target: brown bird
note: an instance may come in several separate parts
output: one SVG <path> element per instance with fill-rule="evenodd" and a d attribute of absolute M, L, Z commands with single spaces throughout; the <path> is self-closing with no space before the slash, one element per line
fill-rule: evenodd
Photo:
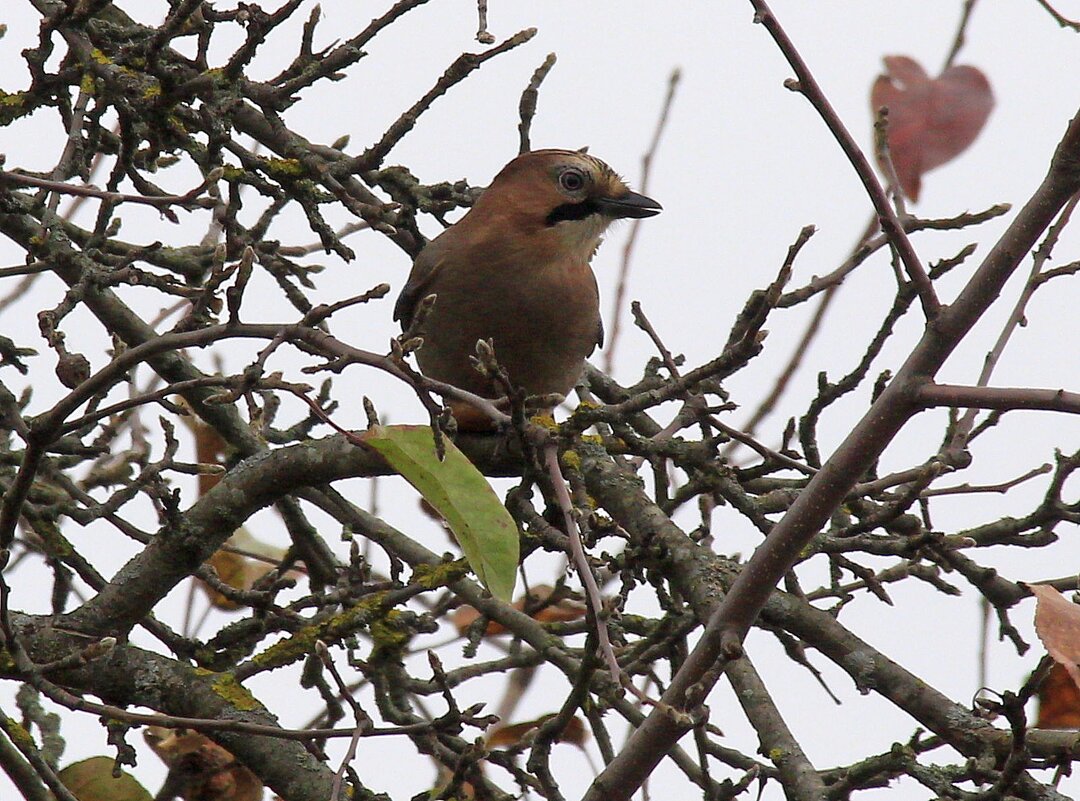
<path fill-rule="evenodd" d="M 418 332 L 424 341 L 416 356 L 424 375 L 485 397 L 502 394 L 470 364 L 478 340 L 492 340 L 497 361 L 507 370 L 512 383 L 523 388 L 527 395 L 567 394 L 579 378 L 587 357 L 603 340 L 597 284 L 589 264 L 609 224 L 618 218 L 644 218 L 660 213 L 660 204 L 631 190 L 607 164 L 585 152 L 550 149 L 524 153 L 507 164 L 461 220 L 430 242 L 417 257 L 408 280 L 394 307 L 394 317 L 407 330 L 422 299 L 431 294 L 438 296 Z M 468 403 L 449 402 L 461 430 L 485 430 L 493 426 L 486 416 Z"/>

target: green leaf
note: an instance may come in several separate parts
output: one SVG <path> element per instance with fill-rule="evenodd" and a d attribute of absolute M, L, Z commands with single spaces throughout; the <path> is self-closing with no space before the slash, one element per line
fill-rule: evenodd
<path fill-rule="evenodd" d="M 487 480 L 451 441 L 445 440 L 445 459 L 440 461 L 436 453 L 432 429 L 427 426 L 374 426 L 362 435 L 365 443 L 376 450 L 401 475 L 442 515 L 459 543 L 470 566 L 493 596 L 508 603 L 512 598 L 519 558 L 519 533 L 515 523 Z"/>
<path fill-rule="evenodd" d="M 121 772 L 119 779 L 112 776 L 114 759 L 104 756 L 97 756 L 71 764 L 60 771 L 58 777 L 67 789 L 80 801 L 152 801 L 151 795 L 139 782 L 126 772 Z"/>

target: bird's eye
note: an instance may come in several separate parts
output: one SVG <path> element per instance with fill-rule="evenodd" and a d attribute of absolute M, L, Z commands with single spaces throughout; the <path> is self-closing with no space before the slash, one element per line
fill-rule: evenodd
<path fill-rule="evenodd" d="M 570 168 L 564 171 L 559 177 L 559 182 L 562 189 L 568 192 L 574 193 L 578 192 L 584 188 L 586 181 L 585 177 L 579 170 Z"/>

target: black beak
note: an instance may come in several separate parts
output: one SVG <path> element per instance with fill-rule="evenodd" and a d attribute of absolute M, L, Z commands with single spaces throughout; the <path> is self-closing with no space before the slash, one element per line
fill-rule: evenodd
<path fill-rule="evenodd" d="M 614 218 L 647 218 L 660 213 L 662 206 L 650 198 L 634 192 L 630 192 L 619 197 L 596 198 L 594 202 L 601 212 L 607 216 Z"/>

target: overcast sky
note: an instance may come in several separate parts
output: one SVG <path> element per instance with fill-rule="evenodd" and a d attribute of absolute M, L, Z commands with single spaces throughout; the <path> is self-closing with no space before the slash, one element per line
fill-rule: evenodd
<path fill-rule="evenodd" d="M 849 164 L 807 101 L 781 85 L 792 74 L 763 27 L 753 24 L 750 3 L 542 2 L 491 0 L 488 27 L 499 41 L 528 26 L 540 29 L 533 42 L 493 60 L 438 101 L 387 160 L 408 165 L 423 182 L 461 179 L 483 186 L 517 151 L 517 101 L 534 68 L 553 50 L 559 61 L 543 86 L 532 134 L 535 148 L 587 146 L 640 189 L 640 158 L 651 136 L 672 69 L 683 76 L 647 192 L 665 207 L 641 228 L 627 298 L 640 300 L 667 345 L 695 366 L 717 354 L 749 292 L 770 282 L 802 225 L 819 228 L 797 263 L 793 285 L 831 270 L 845 258 L 871 215 L 869 202 Z M 949 216 L 1002 202 L 1022 205 L 1044 174 L 1053 148 L 1080 104 L 1080 36 L 1057 25 L 1035 0 L 998 0 L 978 4 L 957 63 L 977 65 L 990 79 L 998 103 L 983 134 L 967 153 L 924 179 L 919 216 Z M 376 38 L 342 83 L 319 85 L 286 115 L 290 126 L 313 141 L 327 144 L 348 133 L 351 152 L 360 152 L 427 89 L 462 50 L 477 52 L 475 3 L 446 0 L 417 9 Z M 847 125 L 865 146 L 870 142 L 869 88 L 886 54 L 908 54 L 936 75 L 953 39 L 962 2 L 777 1 L 773 8 Z M 973 595 L 958 600 L 913 587 L 897 589 L 895 609 L 864 599 L 843 618 L 858 634 L 963 704 L 976 691 L 979 607 Z M 815 766 L 838 765 L 910 737 L 915 723 L 876 697 L 863 698 L 823 659 L 815 660 L 844 705 L 837 708 L 806 673 L 792 667 L 770 638 L 751 635 L 749 651 Z M 1079 282 L 1074 277 L 1038 295 L 995 376 L 994 385 L 1080 388 Z M 887 259 L 878 257 L 845 284 L 836 312 L 763 438 L 774 444 L 786 418 L 802 411 L 818 370 L 846 373 L 892 301 L 894 282 Z M 1015 476 L 1014 467 L 1052 461 L 1055 444 L 1070 452 L 1080 445 L 1077 419 L 1032 412 L 975 448 L 976 467 L 965 480 L 998 482 Z M 326 267 L 316 299 L 333 300 L 387 280 L 398 291 L 409 269 L 408 257 L 373 233 L 362 233 L 349 240 L 359 257 L 351 263 L 319 254 Z M 809 307 L 773 316 L 765 356 L 731 383 L 738 426 L 760 398 L 802 331 Z M 34 124 L 0 129 L 7 168 L 50 169 L 62 148 L 53 110 L 43 110 Z M 19 51 L 35 44 L 38 15 L 26 0 L 6 0 L 0 19 L 9 29 L 0 43 L 0 89 L 25 89 L 29 79 Z M 1046 485 L 1037 482 L 1008 496 L 940 504 L 935 523 L 945 530 L 1029 509 Z M 1027 263 L 1005 290 L 1010 297 L 987 317 L 941 373 L 942 380 L 973 384 L 985 353 L 1022 284 Z M 1010 579 L 1036 579 L 1069 574 L 1080 562 L 1076 528 L 1065 527 L 1053 552 L 1009 553 L 1003 568 Z M 409 390 L 364 375 L 337 382 L 339 399 L 369 394 L 392 423 L 425 419 Z M 883 460 L 882 472 L 924 460 L 940 442 L 942 413 L 923 415 L 905 430 Z M 352 35 L 390 3 L 325 0 L 317 46 Z M 924 262 L 949 257 L 970 241 L 984 254 L 1012 216 L 963 233 L 921 233 L 913 241 Z M 0 333 L 23 332 L 20 344 L 35 345 L 36 310 L 55 303 L 63 289 L 47 275 L 30 295 L 0 314 Z M 357 346 L 383 352 L 394 329 L 388 303 L 355 312 L 355 329 L 335 328 Z M 991 650 L 989 686 L 1013 690 L 1038 660 L 1038 646 L 1022 659 L 1002 645 Z M 639 330 L 624 326 L 614 371 L 619 381 L 634 381 L 652 348 Z M 609 332 L 611 300 L 625 228 L 615 231 L 594 262 Z M 203 234 L 202 218 L 167 227 L 149 210 L 137 210 L 125 225 L 130 236 L 143 222 L 167 243 L 189 242 Z M 750 732 L 725 687 L 710 700 L 732 745 L 753 752 Z M 298 24 L 278 30 L 252 73 L 267 78 L 295 53 Z M 823 421 L 822 446 L 826 455 L 866 406 L 866 392 Z M 407 492 L 391 482 L 383 492 L 383 510 L 395 525 L 418 526 L 413 502 L 392 503 Z M 69 737 L 66 761 L 108 751 L 96 723 L 87 719 L 89 737 Z M 591 768 L 574 754 L 563 758 L 565 795 L 575 797 L 590 783 Z M 919 333 L 914 314 L 874 368 L 896 367 Z M 252 320 L 293 320 L 296 314 L 269 288 L 264 303 L 245 307 Z M 717 549 L 748 554 L 758 539 L 745 524 L 719 531 Z M 400 784 L 373 782 L 373 787 L 404 798 L 430 783 L 429 767 L 422 764 Z M 101 571 L 109 575 L 132 553 L 127 543 L 93 554 Z M 293 244 L 314 239 L 293 216 L 270 234 Z M 14 606 L 43 610 L 47 605 L 16 575 Z M 1080 235 L 1074 227 L 1058 244 L 1058 264 L 1080 258 Z M 357 769 L 388 757 L 391 744 L 363 742 Z M 162 774 L 150 752 L 141 753 L 139 774 L 153 793 Z M 162 18 L 163 2 L 121 3 L 145 22 Z M 107 342 L 90 322 L 80 334 L 99 364 Z M 271 699 L 275 680 L 289 692 L 291 676 L 260 678 L 253 688 Z M 520 717 L 552 711 L 534 687 Z M 361 428 L 364 413 L 346 403 L 337 422 Z M 890 799 L 925 799 L 927 791 L 909 785 L 887 794 Z M 978 262 L 972 261 L 941 289 L 946 301 Z M 1031 603 L 1015 608 L 1013 620 L 1030 636 Z M 21 253 L 0 240 L 0 265 L 18 263 Z M 283 724 L 302 725 L 309 713 L 283 707 Z M 45 409 L 60 388 L 40 386 L 34 403 Z M 669 771 L 661 768 L 652 784 L 653 798 L 663 797 Z M 163 185 L 183 193 L 193 184 L 182 175 Z M 229 369 L 243 366 L 244 352 L 224 355 Z M 177 591 L 169 600 L 175 611 L 186 597 Z M 0 775 L 0 799 L 12 792 Z M 433 236 L 440 226 L 428 219 L 424 229 Z"/>

